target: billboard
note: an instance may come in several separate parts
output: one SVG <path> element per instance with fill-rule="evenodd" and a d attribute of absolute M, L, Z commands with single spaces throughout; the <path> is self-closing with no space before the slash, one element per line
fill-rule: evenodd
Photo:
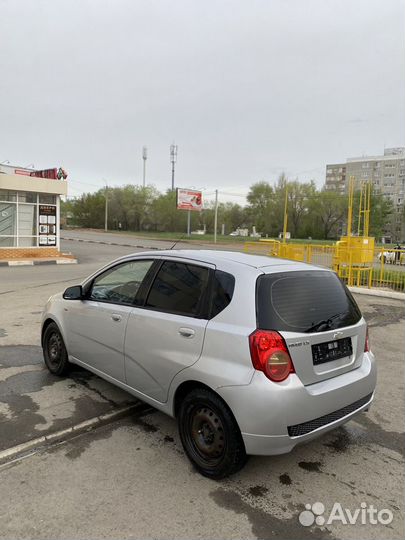
<path fill-rule="evenodd" d="M 177 209 L 186 210 L 201 211 L 203 207 L 202 196 L 202 192 L 196 190 L 177 188 L 177 199 L 176 201 L 177 205 Z"/>

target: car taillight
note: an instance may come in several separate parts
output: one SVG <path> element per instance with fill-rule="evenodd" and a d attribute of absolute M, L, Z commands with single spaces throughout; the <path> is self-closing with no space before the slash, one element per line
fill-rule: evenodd
<path fill-rule="evenodd" d="M 254 368 L 263 372 L 271 381 L 280 382 L 286 379 L 290 374 L 295 372 L 293 364 L 284 340 L 278 332 L 273 331 L 256 330 L 249 337 L 251 357 Z"/>
<path fill-rule="evenodd" d="M 370 343 L 369 336 L 368 325 L 366 328 L 366 336 L 365 341 L 364 352 L 369 352 L 370 350 Z"/>

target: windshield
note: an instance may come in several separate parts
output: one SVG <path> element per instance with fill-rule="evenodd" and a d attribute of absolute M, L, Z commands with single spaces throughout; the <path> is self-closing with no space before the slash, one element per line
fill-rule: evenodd
<path fill-rule="evenodd" d="M 256 290 L 257 296 L 257 320 L 258 328 L 304 333 L 311 332 L 319 332 L 356 324 L 361 318 L 361 313 L 354 299 L 346 287 L 333 272 L 318 270 L 320 271 L 296 271 L 263 275 L 258 278 Z"/>

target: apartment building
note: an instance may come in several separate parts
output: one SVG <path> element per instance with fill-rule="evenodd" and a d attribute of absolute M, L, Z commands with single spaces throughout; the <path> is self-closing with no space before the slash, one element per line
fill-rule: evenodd
<path fill-rule="evenodd" d="M 385 233 L 390 236 L 393 241 L 405 241 L 404 207 L 405 187 L 405 147 L 386 148 L 383 155 L 375 156 L 365 156 L 348 158 L 345 164 L 331 164 L 326 166 L 326 172 L 325 189 L 337 191 L 341 193 L 347 192 L 350 177 L 354 177 L 356 190 L 365 181 L 371 181 L 375 191 L 381 193 L 392 201 L 394 209 L 394 213 Z"/>
<path fill-rule="evenodd" d="M 379 192 L 391 199 L 394 205 L 403 204 L 404 200 L 405 184 L 405 148 L 390 148 L 384 150 L 384 155 L 380 156 L 365 156 L 347 159 L 346 168 L 346 184 L 352 175 L 355 179 L 357 189 L 362 181 L 371 181 L 376 192 Z"/>
<path fill-rule="evenodd" d="M 327 190 L 341 192 L 339 193 L 344 193 L 346 189 L 346 163 L 340 163 L 338 164 L 331 164 L 327 165 L 326 170 L 326 174 L 325 189 Z"/>

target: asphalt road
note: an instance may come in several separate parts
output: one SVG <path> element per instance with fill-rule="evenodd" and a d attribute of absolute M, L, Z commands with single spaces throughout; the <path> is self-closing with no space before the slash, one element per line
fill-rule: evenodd
<path fill-rule="evenodd" d="M 149 409 L 49 448 L 41 449 L 19 460 L 0 466 L 0 538 L 272 538 L 370 538 L 381 539 L 404 538 L 403 503 L 404 469 L 404 306 L 402 301 L 359 295 L 357 299 L 370 326 L 371 343 L 379 364 L 379 377 L 375 402 L 370 412 L 315 441 L 297 448 L 287 455 L 268 458 L 252 457 L 243 471 L 225 481 L 213 482 L 195 473 L 184 455 L 177 433 L 175 421 L 153 410 Z M 59 425 L 60 418 L 47 417 L 38 404 L 64 394 L 61 416 L 77 414 L 77 398 L 83 405 L 82 392 L 91 400 L 94 387 L 102 405 L 103 396 L 110 401 L 126 399 L 123 395 L 117 396 L 114 388 L 96 377 L 84 388 L 79 378 L 57 382 L 49 380 L 40 362 L 39 335 L 40 311 L 50 294 L 77 282 L 109 260 L 140 248 L 66 241 L 62 248 L 78 255 L 79 265 L 0 268 L 0 374 L 11 367 L 14 386 L 19 389 L 21 399 L 31 398 L 27 407 L 37 407 L 35 428 L 40 430 L 43 415 L 46 425 Z M 352 525 L 335 522 L 327 526 L 302 527 L 297 518 L 307 503 L 323 502 L 328 513 L 336 501 L 353 512 L 363 503 L 391 511 L 395 517 L 389 525 Z M 33 366 L 41 379 L 34 388 L 25 388 L 27 373 Z"/>

